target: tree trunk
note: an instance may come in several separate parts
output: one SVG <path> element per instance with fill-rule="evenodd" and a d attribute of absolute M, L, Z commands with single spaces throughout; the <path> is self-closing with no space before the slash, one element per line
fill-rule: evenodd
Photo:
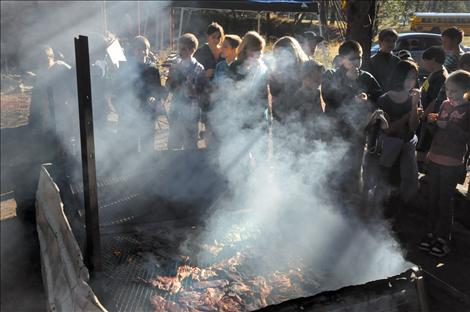
<path fill-rule="evenodd" d="M 266 38 L 268 39 L 271 34 L 271 16 L 270 12 L 266 12 Z"/>
<path fill-rule="evenodd" d="M 373 31 L 373 26 L 376 14 L 375 10 L 376 6 L 376 0 L 348 0 L 346 11 L 347 24 L 346 39 L 358 41 L 361 45 L 363 50 L 363 62 L 364 64 L 368 62 L 370 57 L 370 53 Z"/>
<path fill-rule="evenodd" d="M 327 7 L 326 0 L 321 0 L 319 4 L 320 26 L 320 35 L 324 37 L 324 38 L 328 40 L 327 29 Z"/>

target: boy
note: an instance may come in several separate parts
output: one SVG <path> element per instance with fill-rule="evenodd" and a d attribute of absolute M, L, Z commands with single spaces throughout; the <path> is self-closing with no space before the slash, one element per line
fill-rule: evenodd
<path fill-rule="evenodd" d="M 360 69 L 362 61 L 362 48 L 358 42 L 350 40 L 343 43 L 339 49 L 339 59 L 340 67 L 336 70 L 327 71 L 324 77 L 322 85 L 322 92 L 325 103 L 325 111 L 336 123 L 334 133 L 340 135 L 342 139 L 351 144 L 344 163 L 348 164 L 344 174 L 345 179 L 341 184 L 342 189 L 350 191 L 353 187 L 352 193 L 359 191 L 359 178 L 365 139 L 363 131 L 367 123 L 368 114 L 372 109 L 369 99 L 373 104 L 382 93 L 382 89 L 373 76 L 369 73 Z"/>
<path fill-rule="evenodd" d="M 398 38 L 398 33 L 393 29 L 387 28 L 389 29 L 383 29 L 379 34 L 379 42 L 380 50 L 370 59 L 369 66 L 369 71 L 379 83 L 385 91 L 389 91 L 389 81 L 391 74 L 400 60 L 401 59 L 391 53 L 395 48 L 396 43 Z"/>
<path fill-rule="evenodd" d="M 194 56 L 199 63 L 205 68 L 205 74 L 208 79 L 212 80 L 214 76 L 217 63 L 221 61 L 221 46 L 224 39 L 224 30 L 222 26 L 215 22 L 213 22 L 206 28 L 207 43 L 198 48 L 195 53 Z"/>
<path fill-rule="evenodd" d="M 466 52 L 460 57 L 458 65 L 460 70 L 461 69 L 470 72 L 470 52 Z"/>
<path fill-rule="evenodd" d="M 214 78 L 216 81 L 228 75 L 229 69 L 230 64 L 236 59 L 237 53 L 238 48 L 242 40 L 238 35 L 229 35 L 231 34 L 225 36 L 222 47 L 222 55 L 225 59 L 218 63 L 215 70 L 215 74 Z"/>
<path fill-rule="evenodd" d="M 333 113 L 343 106 L 352 104 L 355 100 L 359 100 L 364 103 L 365 98 L 375 102 L 378 97 L 383 93 L 381 87 L 375 78 L 370 73 L 360 69 L 362 62 L 362 49 L 359 43 L 355 41 L 350 40 L 345 42 L 340 46 L 338 59 L 339 67 L 337 70 L 330 70 L 325 73 L 324 81 L 322 90 L 326 105 L 326 112 Z"/>
<path fill-rule="evenodd" d="M 311 31 L 308 31 L 304 32 L 301 38 L 300 42 L 305 53 L 306 54 L 311 58 L 313 58 L 318 44 L 324 41 L 323 37 L 316 34 L 315 32 Z"/>
<path fill-rule="evenodd" d="M 173 93 L 172 101 L 169 114 L 170 128 L 168 144 L 168 149 L 197 149 L 198 127 L 200 112 L 200 102 L 202 93 L 206 84 L 204 68 L 193 56 L 198 46 L 198 40 L 192 33 L 187 33 L 178 38 L 178 51 L 180 58 L 179 62 L 170 68 L 167 84 L 169 91 Z"/>
<path fill-rule="evenodd" d="M 25 135 L 18 142 L 19 146 L 26 151 L 15 159 L 13 181 L 18 218 L 35 223 L 35 195 L 37 188 L 41 164 L 50 162 L 63 161 L 64 152 L 69 152 L 66 148 L 72 135 L 76 133 L 72 130 L 78 130 L 78 125 L 72 123 L 79 118 L 74 114 L 73 105 L 73 74 L 70 66 L 64 62 L 55 60 L 54 51 L 50 46 L 43 46 L 37 50 L 35 55 L 37 74 L 31 96 L 29 123 L 23 127 Z"/>
<path fill-rule="evenodd" d="M 161 84 L 160 74 L 156 64 L 151 61 L 149 54 L 150 45 L 148 39 L 143 36 L 137 36 L 131 40 L 129 50 L 128 60 L 120 67 L 119 72 L 118 84 L 115 96 L 119 117 L 119 123 L 120 137 L 122 141 L 129 149 L 122 152 L 127 153 L 135 153 L 139 151 L 139 140 L 140 142 L 140 151 L 154 151 L 155 120 L 156 108 L 157 102 L 164 96 L 164 90 Z"/>
<path fill-rule="evenodd" d="M 422 55 L 423 62 L 422 63 L 423 68 L 431 74 L 428 77 L 424 82 L 421 89 L 421 101 L 424 111 L 424 117 L 429 114 L 438 112 L 440 104 L 436 103 L 439 92 L 443 86 L 448 74 L 446 69 L 443 65 L 445 61 L 446 57 L 444 50 L 438 47 L 430 47 Z M 424 169 L 424 164 L 426 159 L 426 155 L 429 150 L 432 139 L 432 135 L 428 130 L 426 123 L 423 123 L 420 132 L 420 138 L 417 150 L 417 159 L 420 169 Z"/>
<path fill-rule="evenodd" d="M 444 65 L 449 73 L 450 73 L 458 69 L 458 62 L 460 57 L 463 53 L 460 47 L 460 43 L 462 42 L 464 34 L 463 30 L 460 29 L 454 26 L 443 31 L 442 34 L 442 42 L 443 48 L 447 54 L 446 59 Z"/>

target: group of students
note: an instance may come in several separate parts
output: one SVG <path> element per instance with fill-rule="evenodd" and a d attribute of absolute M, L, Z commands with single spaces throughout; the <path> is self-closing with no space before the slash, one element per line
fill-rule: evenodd
<path fill-rule="evenodd" d="M 380 51 L 363 65 L 362 48 L 358 42 L 350 40 L 341 43 L 332 69 L 326 70 L 323 65 L 315 60 L 316 45 L 324 39 L 312 32 L 306 32 L 297 37 L 285 36 L 275 42 L 269 55 L 264 55 L 266 44 L 265 39 L 255 31 L 249 31 L 241 38 L 237 35 L 224 33 L 223 27 L 213 22 L 206 29 L 207 43 L 201 46 L 196 36 L 190 33 L 183 34 L 177 41 L 178 59 L 171 65 L 166 83 L 162 84 L 160 73 L 152 57 L 148 40 L 142 36 L 134 38 L 127 49 L 128 61 L 121 65 L 113 82 L 115 92 L 106 93 L 106 71 L 102 54 L 91 53 L 94 110 L 97 127 L 105 122 L 107 108 L 112 104 L 119 116 L 118 135 L 126 148 L 124 157 L 138 150 L 144 151 L 153 150 L 155 142 L 155 115 L 165 111 L 160 103 L 171 93 L 171 102 L 168 113 L 169 127 L 168 149 L 198 149 L 198 142 L 203 135 L 208 144 L 216 147 L 229 136 L 223 135 L 223 127 L 229 127 L 227 120 L 241 115 L 240 131 L 271 130 L 274 152 L 281 142 L 292 141 L 303 147 L 289 146 L 301 152 L 315 140 L 342 142 L 347 146 L 339 177 L 332 177 L 331 186 L 343 194 L 372 194 L 379 198 L 396 185 L 404 206 L 415 199 L 419 189 L 418 172 L 426 173 L 428 190 L 428 231 L 419 247 L 437 256 L 448 254 L 452 220 L 451 209 L 453 192 L 464 176 L 470 141 L 470 54 L 459 51 L 464 32 L 454 26 L 442 32 L 443 47 L 431 47 L 424 52 L 422 66 L 429 74 L 424 82 L 419 81 L 419 68 L 408 51 L 401 51 L 398 56 L 392 54 L 399 36 L 394 29 L 384 29 L 379 34 Z M 229 114 L 221 115 L 214 112 L 224 106 Z M 99 132 L 96 137 L 98 149 L 100 144 Z M 201 132 L 201 124 L 205 125 L 205 132 Z M 102 142 L 109 139 L 103 135 Z"/>
<path fill-rule="evenodd" d="M 221 80 L 231 88 L 248 89 L 240 99 L 251 104 L 244 113 L 251 116 L 247 126 L 262 125 L 267 121 L 272 128 L 274 150 L 276 150 L 276 139 L 286 139 L 285 129 L 293 130 L 287 135 L 293 138 L 295 129 L 300 125 L 307 144 L 311 140 L 343 140 L 347 145 L 341 176 L 330 184 L 345 194 L 356 193 L 389 199 L 391 189 L 396 186 L 403 208 L 420 201 L 427 211 L 427 233 L 418 246 L 436 256 L 444 256 L 448 253 L 451 236 L 453 195 L 457 184 L 462 183 L 465 178 L 470 138 L 470 54 L 460 50 L 464 32 L 455 26 L 442 32 L 443 47 L 431 47 L 423 52 L 421 69 L 408 51 L 401 51 L 397 56 L 393 54 L 398 38 L 397 31 L 386 28 L 379 33 L 380 51 L 363 66 L 362 48 L 358 42 L 349 40 L 340 45 L 335 69 L 327 70 L 314 59 L 310 43 L 314 45 L 320 41 L 315 35 L 302 40 L 289 36 L 282 37 L 273 44 L 271 58 L 263 56 L 265 41 L 258 33 L 251 31 L 241 38 L 235 35 L 225 35 L 221 26 L 213 22 L 207 29 L 208 44 L 198 48 L 198 41 L 193 34 L 185 34 L 178 40 L 178 49 L 182 61 L 171 68 L 169 79 L 170 91 L 178 95 L 173 101 L 174 116 L 170 120 L 170 132 L 173 140 L 184 143 L 170 146 L 196 147 L 198 115 L 211 126 L 210 110 L 220 104 L 207 94 L 215 93 Z M 420 184 L 419 172 L 427 175 L 421 184 L 427 187 L 427 199 L 416 199 Z M 423 71 L 429 73 L 423 82 L 419 74 Z M 320 119 L 327 120 L 327 131 Z M 171 124 L 177 125 L 172 132 Z M 185 118 L 176 114 L 190 116 Z"/>

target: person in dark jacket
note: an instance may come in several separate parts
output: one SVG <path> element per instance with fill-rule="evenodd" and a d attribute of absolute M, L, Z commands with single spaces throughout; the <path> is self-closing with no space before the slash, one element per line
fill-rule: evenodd
<path fill-rule="evenodd" d="M 321 93 L 321 87 L 324 70 L 323 65 L 314 60 L 308 60 L 302 64 L 300 75 L 302 79 L 302 85 L 295 93 L 292 98 L 292 108 L 287 118 L 287 122 L 292 120 L 302 126 L 301 130 L 307 142 L 310 142 L 315 139 L 320 140 L 324 137 L 321 132 L 321 127 L 316 128 L 316 121 L 320 118 L 324 117 L 324 107 L 325 105 Z"/>
<path fill-rule="evenodd" d="M 360 172 L 365 141 L 365 137 L 364 130 L 368 120 L 368 114 L 374 109 L 376 99 L 382 94 L 382 89 L 374 77 L 369 73 L 360 69 L 362 61 L 362 49 L 359 43 L 355 41 L 346 41 L 339 47 L 339 57 L 340 67 L 336 70 L 330 70 L 325 73 L 322 85 L 322 92 L 325 103 L 325 112 L 334 122 L 332 133 L 335 137 L 339 137 L 350 144 L 344 160 L 345 167 L 343 173 L 343 178 L 340 182 L 341 191 L 357 193 L 359 190 Z"/>
<path fill-rule="evenodd" d="M 215 22 L 214 22 L 207 26 L 206 34 L 207 38 L 207 43 L 198 48 L 194 54 L 194 58 L 204 67 L 206 76 L 208 79 L 212 79 L 214 76 L 217 63 L 223 60 L 221 55 L 222 51 L 222 43 L 224 40 L 224 30 L 222 26 Z"/>
<path fill-rule="evenodd" d="M 418 67 L 414 62 L 408 61 L 400 61 L 395 70 L 392 76 L 392 80 L 391 90 L 380 97 L 377 102 L 377 106 L 384 111 L 389 126 L 384 132 L 382 139 L 382 150 L 380 158 L 380 163 L 385 174 L 385 179 L 387 185 L 396 187 L 399 191 L 402 205 L 393 208 L 400 208 L 404 204 L 410 203 L 414 198 L 418 190 L 418 175 L 415 151 L 417 140 L 415 133 L 419 123 L 419 118 L 422 114 L 422 107 L 420 107 L 420 90 L 415 88 L 415 83 L 418 73 Z"/>
<path fill-rule="evenodd" d="M 142 36 L 137 36 L 130 42 L 129 60 L 120 66 L 117 90 L 115 102 L 116 102 L 119 116 L 119 127 L 120 137 L 123 141 L 121 147 L 127 146 L 129 148 L 124 153 L 148 152 L 154 150 L 155 124 L 156 109 L 164 95 L 165 91 L 161 83 L 160 74 L 156 65 L 149 57 L 149 53 L 150 45 L 148 39 Z"/>
<path fill-rule="evenodd" d="M 368 70 L 380 84 L 384 91 L 387 91 L 391 88 L 389 87 L 391 74 L 400 60 L 397 56 L 393 55 L 392 52 L 395 48 L 396 43 L 398 38 L 398 33 L 393 29 L 388 28 L 380 31 L 379 36 L 379 42 L 380 50 L 373 56 L 371 58 L 368 65 Z"/>
<path fill-rule="evenodd" d="M 311 31 L 306 31 L 298 38 L 303 50 L 308 57 L 312 59 L 313 59 L 318 45 L 319 44 L 324 41 L 323 37 L 316 34 L 315 32 Z"/>
<path fill-rule="evenodd" d="M 27 136 L 19 142 L 28 152 L 14 159 L 18 165 L 15 169 L 15 174 L 13 178 L 14 189 L 17 206 L 17 214 L 20 218 L 34 222 L 35 218 L 35 197 L 42 163 L 62 161 L 65 155 L 70 152 L 69 144 L 71 137 L 78 128 L 78 116 L 73 114 L 72 106 L 78 105 L 73 99 L 73 73 L 70 66 L 64 62 L 55 60 L 53 49 L 49 46 L 43 46 L 38 51 L 36 55 L 37 66 L 36 77 L 33 87 L 31 98 L 29 122 L 24 128 Z"/>
<path fill-rule="evenodd" d="M 204 68 L 206 77 L 208 80 L 204 92 L 200 95 L 201 107 L 201 122 L 204 123 L 204 130 L 206 131 L 200 133 L 201 137 L 205 135 L 204 133 L 207 131 L 211 132 L 210 126 L 210 122 L 208 119 L 208 113 L 212 108 L 211 94 L 213 93 L 213 86 L 212 82 L 214 77 L 217 64 L 223 60 L 222 53 L 222 44 L 224 40 L 224 30 L 222 26 L 215 22 L 209 24 L 206 31 L 207 43 L 199 47 L 195 52 L 194 57 Z"/>
<path fill-rule="evenodd" d="M 423 61 L 422 63 L 425 70 L 431 73 L 430 74 L 421 87 L 421 101 L 424 111 L 424 116 L 426 116 L 430 113 L 437 113 L 441 104 L 436 104 L 440 90 L 443 86 L 448 74 L 446 69 L 443 65 L 446 57 L 444 50 L 439 47 L 431 47 L 424 52 L 422 57 Z M 419 140 L 417 148 L 417 156 L 418 166 L 422 172 L 426 171 L 425 165 L 426 155 L 429 150 L 432 140 L 432 135 L 427 126 L 426 119 L 424 121 L 419 129 Z"/>
<path fill-rule="evenodd" d="M 288 115 L 293 108 L 292 103 L 292 97 L 295 93 L 302 85 L 302 78 L 300 74 L 302 64 L 308 60 L 308 56 L 304 52 L 297 40 L 294 38 L 289 36 L 285 36 L 276 41 L 273 46 L 274 66 L 273 70 L 269 73 L 269 80 L 270 90 L 272 97 L 272 106 L 274 119 L 281 122 L 284 116 Z"/>
<path fill-rule="evenodd" d="M 244 107 L 248 107 L 251 111 L 245 112 L 244 127 L 251 128 L 258 127 L 261 122 L 266 122 L 267 118 L 271 119 L 271 109 L 269 101 L 268 72 L 267 67 L 262 59 L 265 46 L 265 42 L 264 38 L 254 31 L 250 31 L 245 34 L 239 47 L 239 52 L 237 58 L 229 67 L 229 75 L 233 81 L 235 90 L 240 90 L 240 94 L 243 94 Z"/>

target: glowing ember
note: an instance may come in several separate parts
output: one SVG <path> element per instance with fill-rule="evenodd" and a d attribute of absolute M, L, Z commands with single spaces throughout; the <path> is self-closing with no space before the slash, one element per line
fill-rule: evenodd
<path fill-rule="evenodd" d="M 246 276 L 236 269 L 243 263 L 243 257 L 239 251 L 235 256 L 204 268 L 195 267 L 185 264 L 178 267 L 175 276 L 158 276 L 150 280 L 139 280 L 158 289 L 160 293 L 151 297 L 150 302 L 155 311 L 175 311 L 179 312 L 190 311 L 241 311 L 254 310 L 292 298 L 301 296 L 305 294 L 299 285 L 303 282 L 302 276 L 299 270 L 291 270 L 287 273 L 276 271 L 263 276 Z"/>

